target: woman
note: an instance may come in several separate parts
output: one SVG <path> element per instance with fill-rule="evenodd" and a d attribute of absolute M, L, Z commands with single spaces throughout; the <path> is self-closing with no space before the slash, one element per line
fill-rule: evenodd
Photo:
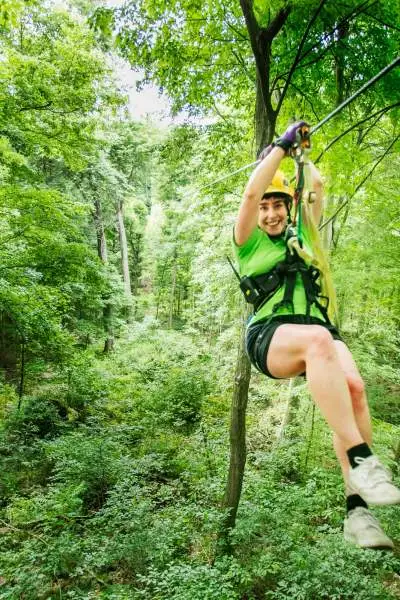
<path fill-rule="evenodd" d="M 368 510 L 368 504 L 381 505 L 400 503 L 400 491 L 391 481 L 390 475 L 370 449 L 372 441 L 371 422 L 362 379 L 350 352 L 330 320 L 325 298 L 320 289 L 329 290 L 328 274 L 316 281 L 318 273 L 315 268 L 315 239 L 312 235 L 312 221 L 319 223 L 322 210 L 322 181 L 316 167 L 310 163 L 305 166 L 311 176 L 314 203 L 303 214 L 303 237 L 301 250 L 298 243 L 293 244 L 290 210 L 294 194 L 278 168 L 281 161 L 297 143 L 300 128 L 306 125 L 303 121 L 294 124 L 264 152 L 264 158 L 251 175 L 246 187 L 234 229 L 234 243 L 245 293 L 253 295 L 256 311 L 247 328 L 246 339 L 247 351 L 253 365 L 268 376 L 274 378 L 288 378 L 305 373 L 312 398 L 320 409 L 333 433 L 334 447 L 343 472 L 347 499 L 347 515 L 344 526 L 345 539 L 363 547 L 393 547 L 393 542 L 385 535 L 377 521 Z M 293 247 L 307 260 L 302 260 Z"/>

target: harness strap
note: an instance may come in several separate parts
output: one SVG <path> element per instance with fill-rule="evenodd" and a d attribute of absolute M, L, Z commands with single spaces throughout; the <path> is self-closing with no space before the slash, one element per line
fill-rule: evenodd
<path fill-rule="evenodd" d="M 309 267 L 307 274 L 307 278 L 305 272 L 301 271 L 302 278 L 307 300 L 307 319 L 310 315 L 310 308 L 312 304 L 315 304 L 322 314 L 327 323 L 331 325 L 327 310 L 329 303 L 329 298 L 320 294 L 321 289 L 317 282 L 319 276 L 319 272 L 317 268 Z M 318 299 L 323 299 L 327 302 L 325 307 Z"/>
<path fill-rule="evenodd" d="M 272 310 L 272 314 L 276 313 L 281 307 L 288 307 L 294 314 L 294 303 L 293 299 L 297 275 L 299 273 L 301 277 L 306 300 L 306 319 L 310 320 L 311 306 L 314 304 L 320 311 L 325 321 L 330 324 L 327 309 L 329 301 L 327 297 L 320 295 L 321 289 L 317 282 L 319 275 L 319 271 L 314 267 L 307 267 L 303 259 L 299 258 L 297 254 L 292 255 L 288 252 L 285 260 L 278 264 L 269 272 L 255 277 L 249 278 L 258 291 L 257 298 L 253 303 L 255 313 L 268 301 L 272 298 L 279 288 L 284 287 L 284 295 L 282 300 L 274 305 Z M 327 301 L 325 305 L 321 301 L 321 300 Z"/>
<path fill-rule="evenodd" d="M 292 268 L 287 270 L 285 274 L 284 282 L 285 286 L 283 299 L 278 303 L 274 305 L 272 312 L 275 313 L 279 308 L 283 307 L 287 307 L 291 309 L 292 313 L 294 313 L 294 308 L 293 297 L 297 274 L 296 270 Z"/>

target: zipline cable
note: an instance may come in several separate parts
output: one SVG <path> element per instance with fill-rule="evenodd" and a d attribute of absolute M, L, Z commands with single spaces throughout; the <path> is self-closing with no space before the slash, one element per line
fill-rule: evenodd
<path fill-rule="evenodd" d="M 251 167 L 258 165 L 261 161 L 259 158 L 258 160 L 257 160 L 238 169 L 211 182 L 206 184 L 198 189 L 198 191 L 202 191 L 202 190 L 233 176 L 238 173 Z"/>
<path fill-rule="evenodd" d="M 376 75 L 362 86 L 360 89 L 342 103 L 335 109 L 330 113 L 318 124 L 312 128 L 311 128 L 309 133 L 310 135 L 314 133 L 335 115 L 367 89 L 394 68 L 400 64 L 400 56 L 399 56 Z"/>
<path fill-rule="evenodd" d="M 309 135 L 313 134 L 325 124 L 329 120 L 355 99 L 362 93 L 393 69 L 400 64 L 400 56 L 399 56 L 367 82 L 355 93 L 344 101 L 330 113 L 319 123 L 317 125 L 310 129 Z M 201 191 L 207 188 L 233 176 L 245 170 L 257 165 L 262 161 L 259 159 L 244 166 L 205 185 L 199 188 L 198 191 Z"/>

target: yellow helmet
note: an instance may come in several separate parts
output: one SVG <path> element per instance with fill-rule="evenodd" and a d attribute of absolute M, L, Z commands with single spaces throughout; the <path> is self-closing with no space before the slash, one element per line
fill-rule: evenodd
<path fill-rule="evenodd" d="M 267 198 L 272 195 L 285 196 L 289 196 L 288 200 L 290 201 L 293 199 L 294 191 L 293 187 L 291 187 L 287 178 L 281 170 L 277 170 L 270 184 L 264 193 L 263 198 Z"/>

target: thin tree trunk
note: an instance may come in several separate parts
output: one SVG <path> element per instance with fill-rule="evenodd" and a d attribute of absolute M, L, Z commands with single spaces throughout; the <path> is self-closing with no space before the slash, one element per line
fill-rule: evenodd
<path fill-rule="evenodd" d="M 181 294 L 182 296 L 181 286 L 178 286 L 177 291 L 177 301 L 176 315 L 180 320 L 181 314 Z"/>
<path fill-rule="evenodd" d="M 108 258 L 107 245 L 105 235 L 102 213 L 100 198 L 95 198 L 94 204 L 95 210 L 93 216 L 94 216 L 96 231 L 97 243 L 98 255 L 104 264 L 108 264 Z"/>
<path fill-rule="evenodd" d="M 259 77 L 257 77 L 256 96 L 255 121 L 256 141 L 257 154 L 271 142 L 274 136 L 277 114 L 272 109 L 272 107 L 266 107 L 263 101 L 262 85 Z"/>
<path fill-rule="evenodd" d="M 20 377 L 18 395 L 18 410 L 20 410 L 21 405 L 24 392 L 25 369 L 25 340 L 23 339 L 21 343 L 21 358 Z"/>
<path fill-rule="evenodd" d="M 337 94 L 336 101 L 337 107 L 344 101 L 345 93 L 345 80 L 344 76 L 345 64 L 345 45 L 343 40 L 348 36 L 349 30 L 349 24 L 347 21 L 343 21 L 337 29 L 337 42 L 335 56 L 335 68 L 336 88 Z"/>
<path fill-rule="evenodd" d="M 224 547 L 228 549 L 228 531 L 234 527 L 241 493 L 246 457 L 246 440 L 245 417 L 251 373 L 251 365 L 245 350 L 245 324 L 246 318 L 249 314 L 249 308 L 246 304 L 240 338 L 235 373 L 235 382 L 231 408 L 230 443 L 230 463 L 225 493 L 222 505 L 228 510 L 226 519 L 223 524 L 221 539 Z M 273 138 L 276 115 L 263 104 L 263 95 L 259 77 L 257 81 L 255 118 L 256 130 L 256 137 L 258 149 L 269 143 Z"/>
<path fill-rule="evenodd" d="M 0 314 L 0 368 L 4 369 L 5 377 L 7 381 L 16 381 L 18 370 L 17 366 L 18 360 L 19 336 L 16 335 L 16 329 L 18 332 L 18 328 L 12 318 L 5 312 L 1 309 Z"/>
<path fill-rule="evenodd" d="M 336 237 L 337 238 L 333 237 L 333 242 L 335 250 L 338 246 L 340 237 L 343 231 L 350 213 L 350 202 L 348 202 L 345 209 L 345 212 L 342 219 L 339 230 L 338 231 Z M 336 219 L 334 219 L 331 223 L 330 225 L 332 225 L 332 230 Z"/>
<path fill-rule="evenodd" d="M 166 271 L 167 265 L 165 262 L 163 268 L 161 275 L 158 292 L 157 296 L 156 307 L 156 314 L 155 318 L 158 319 L 159 314 L 160 304 L 162 292 L 162 288 Z"/>
<path fill-rule="evenodd" d="M 274 135 L 276 120 L 286 92 L 290 77 L 288 79 L 276 109 L 272 107 L 270 84 L 271 49 L 273 40 L 285 24 L 291 10 L 289 6 L 281 9 L 270 22 L 267 28 L 260 28 L 254 13 L 252 0 L 240 0 L 241 8 L 244 16 L 255 61 L 257 77 L 256 83 L 255 136 L 257 148 L 257 154 L 263 147 L 271 142 Z M 240 499 L 246 456 L 246 437 L 245 420 L 251 371 L 250 363 L 245 350 L 245 323 L 243 319 L 236 365 L 234 390 L 232 400 L 230 436 L 230 464 L 225 493 L 222 506 L 227 509 L 227 516 L 223 525 L 220 538 L 222 545 L 228 548 L 228 532 L 235 526 L 236 516 Z M 246 316 L 250 312 L 246 306 Z"/>
<path fill-rule="evenodd" d="M 130 275 L 129 268 L 128 248 L 127 241 L 125 226 L 123 216 L 123 207 L 121 201 L 117 201 L 116 207 L 117 213 L 117 219 L 119 238 L 120 244 L 121 260 L 125 294 L 130 299 L 132 294 L 131 293 Z"/>
<path fill-rule="evenodd" d="M 298 397 L 295 392 L 295 388 L 294 386 L 296 378 L 294 377 L 289 380 L 289 384 L 287 390 L 287 398 L 284 416 L 283 417 L 280 428 L 277 435 L 277 439 L 276 446 L 280 446 L 283 442 L 285 438 L 287 428 L 291 423 L 293 418 L 296 413 L 294 409 L 298 407 Z"/>
<path fill-rule="evenodd" d="M 333 226 L 334 220 L 329 223 L 322 229 L 320 234 L 323 248 L 328 252 L 330 247 L 331 247 L 333 235 Z M 328 196 L 324 198 L 324 213 L 329 215 L 333 203 L 332 201 L 332 197 Z"/>
<path fill-rule="evenodd" d="M 95 223 L 96 231 L 98 255 L 103 264 L 108 264 L 108 260 L 107 243 L 105 233 L 100 199 L 96 198 L 94 202 L 94 207 L 95 209 L 93 215 Z M 103 326 L 106 333 L 106 338 L 104 344 L 103 352 L 108 353 L 112 351 L 114 347 L 114 336 L 112 324 L 112 305 L 110 302 L 106 302 L 103 308 Z"/>
<path fill-rule="evenodd" d="M 175 248 L 173 258 L 172 274 L 171 291 L 170 298 L 169 321 L 169 328 L 171 329 L 173 324 L 174 308 L 175 297 L 176 291 L 177 266 L 177 253 Z"/>
<path fill-rule="evenodd" d="M 242 326 L 240 332 L 240 341 L 237 358 L 231 413 L 230 438 L 230 462 L 228 475 L 223 503 L 223 507 L 228 509 L 227 515 L 223 525 L 222 533 L 226 542 L 228 531 L 234 527 L 241 493 L 246 457 L 246 428 L 245 424 L 248 393 L 251 371 L 250 363 L 245 350 L 245 335 L 246 317 L 248 313 L 247 305 L 242 318 Z"/>
<path fill-rule="evenodd" d="M 106 354 L 114 350 L 114 339 L 112 323 L 112 314 L 113 312 L 111 303 L 106 303 L 103 309 L 103 320 L 104 326 L 107 336 L 105 340 L 103 351 Z"/>
<path fill-rule="evenodd" d="M 251 366 L 245 350 L 245 318 L 250 312 L 247 304 L 243 317 L 235 373 L 235 381 L 231 409 L 230 442 L 230 462 L 224 498 L 222 505 L 228 511 L 221 530 L 220 540 L 224 550 L 229 550 L 228 533 L 235 525 L 237 512 L 240 499 L 246 459 L 246 434 L 245 421 L 251 372 Z M 270 51 L 273 35 L 268 35 L 266 31 L 260 30 L 252 10 L 252 4 L 247 0 L 240 0 L 242 9 L 246 22 L 255 59 L 257 70 L 255 119 L 255 135 L 257 147 L 257 153 L 273 139 L 276 116 L 272 108 L 269 90 L 269 71 Z"/>

